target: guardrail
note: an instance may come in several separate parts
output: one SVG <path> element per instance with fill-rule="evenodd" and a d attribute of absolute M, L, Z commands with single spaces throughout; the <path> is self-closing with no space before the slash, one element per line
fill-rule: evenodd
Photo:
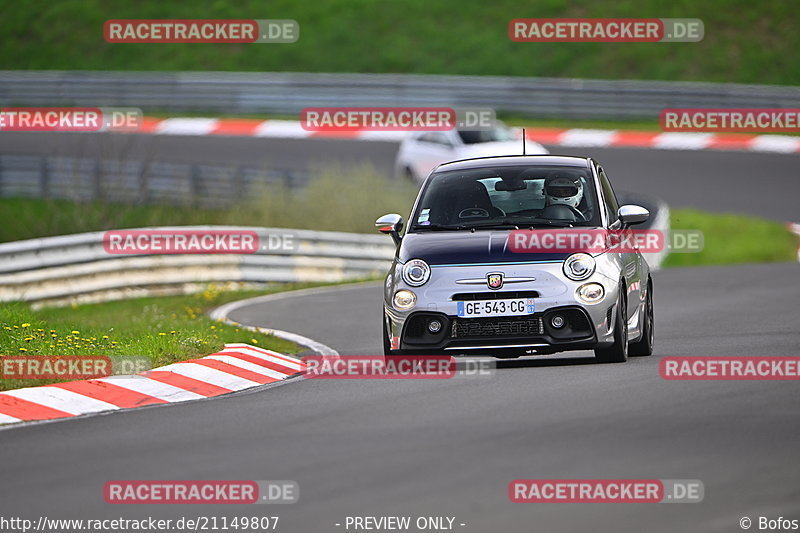
<path fill-rule="evenodd" d="M 386 236 L 269 228 L 221 226 L 185 226 L 178 228 L 143 228 L 150 230 L 218 230 L 255 231 L 263 244 L 271 237 L 291 236 L 293 245 L 289 250 L 260 249 L 256 254 L 120 255 L 106 253 L 103 244 L 104 231 L 21 241 L 0 244 L 0 301 L 34 301 L 34 307 L 68 305 L 72 303 L 87 303 L 143 296 L 197 292 L 205 289 L 209 283 L 253 284 L 259 286 L 269 282 L 332 282 L 385 275 L 396 248 Z"/>
<path fill-rule="evenodd" d="M 226 166 L 152 161 L 110 160 L 89 158 L 0 155 L 0 197 L 58 198 L 79 201 L 102 200 L 113 202 L 148 204 L 153 203 L 192 205 L 204 207 L 222 207 L 262 192 L 265 186 L 284 185 L 290 188 L 302 188 L 312 179 L 309 173 L 293 169 L 260 168 L 236 165 Z"/>
<path fill-rule="evenodd" d="M 285 237 L 291 237 L 292 247 L 263 247 L 254 254 L 151 254 L 121 255 L 109 254 L 104 247 L 104 231 L 4 243 L 0 244 L 0 301 L 30 301 L 37 307 L 88 303 L 137 297 L 204 291 L 209 283 L 248 284 L 258 286 L 272 282 L 336 282 L 384 275 L 395 253 L 395 245 L 386 236 L 319 231 L 231 226 L 182 226 L 173 227 L 141 228 L 146 230 L 255 231 L 261 243 L 282 242 Z M 669 231 L 669 210 L 666 204 L 650 197 L 626 194 L 626 200 L 648 206 L 653 215 L 644 227 Z M 653 270 L 659 268 L 667 251 L 644 255 Z"/>
<path fill-rule="evenodd" d="M 663 108 L 720 107 L 761 107 L 800 108 L 800 87 L 682 82 L 506 77 L 381 74 L 271 73 L 216 72 L 207 73 L 177 72 L 19 71 L 0 71 L 0 106 L 117 106 L 176 112 L 213 112 L 225 114 L 244 114 L 263 113 L 296 114 L 304 108 L 315 106 L 418 106 L 491 107 L 499 111 L 531 116 L 573 118 L 644 119 L 657 117 Z"/>

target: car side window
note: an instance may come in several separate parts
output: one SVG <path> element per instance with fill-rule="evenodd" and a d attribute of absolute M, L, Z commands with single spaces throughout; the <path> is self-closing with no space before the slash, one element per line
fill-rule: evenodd
<path fill-rule="evenodd" d="M 609 224 L 618 220 L 618 214 L 619 205 L 612 187 L 602 168 L 598 168 L 598 173 L 604 198 L 605 205 L 608 215 Z"/>
<path fill-rule="evenodd" d="M 440 132 L 429 132 L 419 136 L 418 139 L 420 142 L 424 142 L 442 145 L 450 146 L 451 144 L 446 135 Z"/>

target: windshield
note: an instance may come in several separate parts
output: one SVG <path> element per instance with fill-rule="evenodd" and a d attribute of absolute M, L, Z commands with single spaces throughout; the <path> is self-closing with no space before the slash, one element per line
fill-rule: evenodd
<path fill-rule="evenodd" d="M 503 142 L 516 140 L 514 132 L 510 129 L 501 125 L 492 129 L 484 130 L 459 130 L 458 134 L 464 144 L 473 144 L 491 142 Z"/>
<path fill-rule="evenodd" d="M 555 226 L 559 227 L 600 226 L 600 219 L 593 182 L 588 169 L 571 167 L 537 166 L 515 166 L 439 172 L 431 177 L 412 216 L 409 231 L 503 229 Z"/>

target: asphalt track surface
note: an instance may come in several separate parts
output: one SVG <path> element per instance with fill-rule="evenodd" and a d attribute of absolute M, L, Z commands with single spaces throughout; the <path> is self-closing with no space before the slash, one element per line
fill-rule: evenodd
<path fill-rule="evenodd" d="M 798 155 L 747 152 L 654 150 L 642 148 L 572 148 L 548 146 L 552 153 L 593 157 L 602 162 L 616 189 L 648 193 L 664 200 L 672 207 L 694 207 L 716 212 L 730 212 L 756 215 L 781 222 L 792 221 L 799 222 L 800 168 Z M 232 165 L 236 164 L 312 171 L 328 167 L 343 169 L 367 165 L 386 175 L 390 175 L 398 144 L 389 142 L 325 139 L 284 139 L 245 137 L 55 133 L 24 133 L 0 132 L 0 154 L 65 156 Z"/>
<path fill-rule="evenodd" d="M 800 464 L 797 460 L 800 407 L 797 382 L 666 382 L 659 377 L 658 362 L 662 356 L 800 356 L 799 264 L 781 264 L 671 269 L 655 273 L 656 350 L 654 356 L 615 365 L 595 365 L 587 352 L 501 362 L 495 376 L 460 380 L 343 381 L 339 380 L 299 380 L 214 400 L 1 430 L 0 516 L 79 518 L 280 515 L 280 532 L 340 531 L 347 515 L 454 516 L 457 532 L 679 531 L 740 531 L 739 518 L 761 516 L 800 519 Z M 784 205 L 769 218 L 790 221 L 797 212 L 796 156 L 707 152 L 586 149 L 605 163 L 617 187 L 659 195 L 672 204 L 757 214 L 770 205 Z M 292 331 L 332 346 L 343 354 L 377 354 L 380 349 L 380 284 L 369 284 L 283 298 L 241 308 L 230 316 L 237 321 Z M 102 484 L 113 479 L 288 479 L 300 482 L 300 502 L 283 506 L 113 506 L 103 503 Z M 705 500 L 697 504 L 513 504 L 507 498 L 508 483 L 517 478 L 700 479 L 705 485 Z M 785 191 L 776 193 L 773 204 L 761 204 L 745 184 L 779 178 Z M 694 196 L 671 181 L 680 169 L 703 167 Z M 709 183 L 736 183 L 711 195 Z"/>
<path fill-rule="evenodd" d="M 276 387 L 215 400 L 23 427 L 0 432 L 2 447 L 0 503 L 5 516 L 77 518 L 278 514 L 284 532 L 341 531 L 347 515 L 455 516 L 458 531 L 558 532 L 583 531 L 737 531 L 740 516 L 796 517 L 800 495 L 800 464 L 797 460 L 800 409 L 797 382 L 674 382 L 660 379 L 657 360 L 664 355 L 798 355 L 800 320 L 797 313 L 799 264 L 669 269 L 655 274 L 656 354 L 617 365 L 594 365 L 589 352 L 501 362 L 495 376 L 471 379 L 374 381 L 298 380 Z M 288 329 L 326 342 L 344 354 L 376 354 L 380 348 L 380 285 L 375 283 L 280 299 L 232 312 L 234 320 Z M 291 479 L 300 482 L 300 502 L 282 506 L 111 506 L 102 502 L 102 485 L 110 479 Z M 705 486 L 705 501 L 695 504 L 517 504 L 507 501 L 507 483 L 517 478 L 612 478 L 701 479 Z"/>

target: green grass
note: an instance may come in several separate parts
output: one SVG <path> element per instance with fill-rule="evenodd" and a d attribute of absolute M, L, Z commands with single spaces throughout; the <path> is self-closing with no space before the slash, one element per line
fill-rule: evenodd
<path fill-rule="evenodd" d="M 265 291 L 222 291 L 220 285 L 210 285 L 205 292 L 193 295 L 145 298 L 59 308 L 47 308 L 34 311 L 25 303 L 0 303 L 0 361 L 3 355 L 80 355 L 147 356 L 155 367 L 210 354 L 222 349 L 225 343 L 247 343 L 284 353 L 296 353 L 301 349 L 295 344 L 275 337 L 214 321 L 206 315 L 207 311 L 226 302 L 253 296 L 319 285 L 305 284 L 290 284 L 273 287 Z M 0 390 L 47 384 L 64 380 L 34 380 L 0 379 Z"/>
<path fill-rule="evenodd" d="M 23 2 L 4 1 L 0 25 L 0 69 L 176 70 L 408 73 L 718 81 L 792 85 L 800 83 L 800 69 L 796 68 L 800 43 L 797 3 L 784 0 L 717 0 L 709 3 L 690 0 L 620 0 L 612 3 L 602 0 L 543 0 L 527 4 L 512 0 L 442 0 L 434 2 L 427 0 L 323 0 L 312 2 L 289 0 L 221 0 L 176 3 L 151 0 L 34 0 Z M 102 39 L 102 22 L 109 19 L 179 18 L 293 18 L 300 23 L 300 40 L 293 44 L 109 44 Z M 698 43 L 512 43 L 506 29 L 511 18 L 636 17 L 701 18 L 705 24 L 705 39 Z"/>
<path fill-rule="evenodd" d="M 223 291 L 219 285 L 210 285 L 205 292 L 194 295 L 138 299 L 80 306 L 34 310 L 24 303 L 0 303 L 0 355 L 26 354 L 35 355 L 145 355 L 157 366 L 213 353 L 229 342 L 246 342 L 287 353 L 299 351 L 297 346 L 282 340 L 213 321 L 205 315 L 206 311 L 225 302 L 255 295 L 310 286 L 306 284 L 274 286 L 267 291 Z M 313 185 L 312 193 L 295 198 L 291 196 L 253 199 L 253 208 L 261 202 L 272 202 L 254 213 L 248 212 L 247 221 L 235 218 L 242 208 L 216 212 L 201 212 L 188 208 L 101 205 L 99 210 L 109 217 L 96 214 L 98 206 L 37 200 L 0 199 L 0 209 L 7 214 L 7 223 L 2 226 L 3 235 L 7 240 L 108 228 L 122 221 L 132 225 L 242 223 L 294 227 L 304 222 L 312 229 L 335 229 L 343 226 L 352 231 L 370 231 L 374 215 L 387 211 L 406 212 L 414 193 L 398 184 L 410 197 L 393 197 L 390 204 L 379 205 L 387 195 L 380 189 L 332 183 Z M 695 229 L 704 232 L 704 250 L 699 253 L 673 253 L 666 258 L 665 267 L 787 261 L 795 260 L 797 240 L 782 224 L 748 216 L 710 213 L 691 209 L 672 209 L 670 226 L 674 229 Z M 53 381 L 0 380 L 0 390 L 49 383 Z M 299 204 L 325 216 L 309 219 L 292 214 Z M 38 225 L 31 227 L 19 219 L 29 212 Z"/>
<path fill-rule="evenodd" d="M 417 187 L 403 180 L 389 180 L 377 177 L 367 167 L 342 174 L 332 173 L 311 182 L 306 189 L 294 192 L 282 187 L 268 188 L 230 208 L 214 210 L 175 206 L 109 204 L 100 202 L 84 204 L 60 200 L 0 198 L 0 212 L 4 213 L 4 224 L 0 225 L 0 242 L 101 230 L 166 225 L 238 225 L 374 233 L 373 221 L 380 215 L 391 212 L 407 214 L 414 200 Z M 699 229 L 705 233 L 705 249 L 700 253 L 673 253 L 666 259 L 665 266 L 722 264 L 793 260 L 795 252 L 795 238 L 782 224 L 744 215 L 718 214 L 688 209 L 673 209 L 671 222 L 673 229 Z"/>
<path fill-rule="evenodd" d="M 291 191 L 281 186 L 269 187 L 228 209 L 210 209 L 160 205 L 123 205 L 100 202 L 76 203 L 64 200 L 12 198 L 0 198 L 0 210 L 3 214 L 4 223 L 0 225 L 0 242 L 101 230 L 162 225 L 238 225 L 374 233 L 374 220 L 383 214 L 394 212 L 408 214 L 418 188 L 406 180 L 389 180 L 377 177 L 369 168 L 364 167 L 343 171 L 329 171 L 300 191 Z"/>
<path fill-rule="evenodd" d="M 795 260 L 798 240 L 783 224 L 754 217 L 731 214 L 714 214 L 692 209 L 673 209 L 671 213 L 671 229 L 700 229 L 704 235 L 704 249 L 698 253 L 671 253 L 665 260 L 663 267 L 714 265 L 790 261 Z"/>

